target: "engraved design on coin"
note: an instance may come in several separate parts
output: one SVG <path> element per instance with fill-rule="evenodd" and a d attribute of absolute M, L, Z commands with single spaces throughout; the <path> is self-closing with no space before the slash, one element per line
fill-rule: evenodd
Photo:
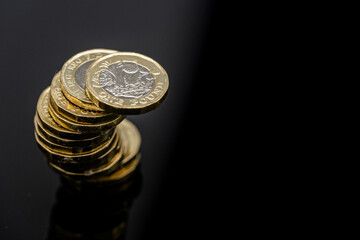
<path fill-rule="evenodd" d="M 85 91 L 85 75 L 86 71 L 89 67 L 94 61 L 95 60 L 91 60 L 91 61 L 86 62 L 80 66 L 79 66 L 75 72 L 75 81 L 79 86 L 81 89 Z"/>
<path fill-rule="evenodd" d="M 118 98 L 133 99 L 141 98 L 151 91 L 154 85 L 155 80 L 153 76 L 148 69 L 136 63 L 130 62 L 121 62 L 110 65 L 101 71 L 99 75 L 99 82 L 101 87 L 107 92 L 113 96 Z"/>

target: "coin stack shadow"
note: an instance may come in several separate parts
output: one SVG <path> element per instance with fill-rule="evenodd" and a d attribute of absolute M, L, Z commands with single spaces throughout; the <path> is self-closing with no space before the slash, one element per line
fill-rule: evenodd
<path fill-rule="evenodd" d="M 80 106 L 76 105 L 74 99 L 66 97 L 70 95 L 62 85 L 60 71 L 53 78 L 50 86 L 45 89 L 41 94 L 38 100 L 36 113 L 34 118 L 35 132 L 35 137 L 38 145 L 46 157 L 49 166 L 63 177 L 75 182 L 99 184 L 110 183 L 125 179 L 129 175 L 134 172 L 138 165 L 140 160 L 140 154 L 141 136 L 135 125 L 125 119 L 125 115 L 109 111 L 95 111 L 91 109 L 87 109 L 85 105 Z"/>

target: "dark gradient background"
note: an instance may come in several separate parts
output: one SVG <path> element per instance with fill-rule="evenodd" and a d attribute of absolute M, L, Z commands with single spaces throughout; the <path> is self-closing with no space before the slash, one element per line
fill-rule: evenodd
<path fill-rule="evenodd" d="M 53 76 L 68 58 L 81 51 L 94 48 L 104 48 L 142 53 L 158 61 L 167 71 L 170 81 L 168 97 L 159 108 L 143 115 L 127 117 L 139 127 L 142 137 L 141 158 L 142 188 L 140 194 L 132 204 L 128 221 L 126 239 L 202 239 L 209 236 L 225 236 L 220 227 L 228 224 L 219 215 L 220 209 L 217 201 L 227 196 L 219 179 L 227 165 L 218 159 L 223 151 L 218 143 L 227 140 L 214 137 L 223 127 L 218 125 L 221 114 L 217 101 L 211 91 L 219 78 L 225 78 L 216 69 L 219 65 L 219 52 L 228 49 L 222 38 L 230 37 L 220 31 L 225 23 L 221 22 L 220 6 L 217 2 L 204 0 L 106 1 L 10 1 L 1 3 L 0 15 L 1 124 L 0 151 L 0 239 L 47 239 L 51 210 L 55 202 L 56 192 L 60 183 L 58 176 L 49 168 L 36 144 L 33 133 L 33 120 L 37 100 L 41 92 L 49 85 Z M 227 63 L 221 59 L 225 68 Z"/>

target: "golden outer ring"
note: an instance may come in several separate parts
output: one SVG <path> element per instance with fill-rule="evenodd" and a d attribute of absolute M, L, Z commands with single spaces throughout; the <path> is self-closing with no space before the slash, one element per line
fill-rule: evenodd
<path fill-rule="evenodd" d="M 77 177 L 86 177 L 89 182 L 93 180 L 88 177 L 96 177 L 95 182 L 97 182 L 98 176 L 110 176 L 114 173 L 128 164 L 130 164 L 132 159 L 139 154 L 139 151 L 141 143 L 141 137 L 139 132 L 135 125 L 128 120 L 126 119 L 117 127 L 117 131 L 121 140 L 121 144 L 120 148 L 121 154 L 116 154 L 112 159 L 112 160 L 101 166 L 87 170 L 82 172 L 67 171 L 49 161 L 49 165 L 62 174 L 66 176 Z"/>
<path fill-rule="evenodd" d="M 101 148 L 106 144 L 106 141 L 97 145 L 89 146 L 85 146 L 75 147 L 71 146 L 71 147 L 58 144 L 59 143 L 54 143 L 47 139 L 47 138 L 39 129 L 38 125 L 35 125 L 35 133 L 42 143 L 55 152 L 62 154 L 86 154 L 90 153 L 95 152 Z"/>
<path fill-rule="evenodd" d="M 93 111 L 81 108 L 68 101 L 64 95 L 61 89 L 60 78 L 60 73 L 57 73 L 53 78 L 51 85 L 50 96 L 50 102 L 53 108 L 62 115 L 70 120 L 82 123 L 99 123 L 113 120 L 120 117 L 119 115 L 107 112 L 103 112 Z"/>
<path fill-rule="evenodd" d="M 50 148 L 44 143 L 42 141 L 36 134 L 35 136 L 36 140 L 40 147 L 43 151 L 48 159 L 57 164 L 63 165 L 62 164 L 68 165 L 87 164 L 92 161 L 97 159 L 105 153 L 109 151 L 109 149 L 115 148 L 114 147 L 114 145 L 118 143 L 119 139 L 117 132 L 115 132 L 111 138 L 111 139 L 106 142 L 98 149 L 89 153 L 73 154 L 67 153 L 69 154 L 59 153 Z"/>
<path fill-rule="evenodd" d="M 128 120 L 124 121 L 119 125 L 120 129 L 120 132 L 121 138 L 123 141 L 122 146 L 124 149 L 124 158 L 121 163 L 121 164 L 125 164 L 129 161 L 139 152 L 141 145 L 141 136 L 139 131 L 135 125 L 130 121 Z"/>
<path fill-rule="evenodd" d="M 37 114 L 39 121 L 45 129 L 57 136 L 61 138 L 76 140 L 79 140 L 91 138 L 95 137 L 99 135 L 98 133 L 94 133 L 88 132 L 85 133 L 73 131 L 66 129 L 57 124 L 51 116 L 48 108 L 50 99 L 50 87 L 47 87 L 40 95 L 37 105 Z"/>
<path fill-rule="evenodd" d="M 115 127 L 125 118 L 125 115 L 120 115 L 120 117 L 111 121 L 103 123 L 93 124 L 89 124 L 77 123 L 67 119 L 55 111 L 51 104 L 49 106 L 49 110 L 50 114 L 52 117 L 58 124 L 67 129 L 80 132 L 100 132 L 108 130 Z"/>
<path fill-rule="evenodd" d="M 161 104 L 161 102 L 165 99 L 169 85 L 168 76 L 166 72 L 159 63 L 148 57 L 137 53 L 123 52 L 116 53 L 113 53 L 98 59 L 90 66 L 86 73 L 85 82 L 86 80 L 86 95 L 99 107 L 106 110 L 115 111 L 121 114 L 129 115 L 132 114 L 139 114 L 147 112 L 154 109 Z M 148 69 L 154 78 L 154 87 L 149 93 L 142 97 L 137 99 L 125 99 L 114 97 L 103 89 L 100 85 L 99 76 L 103 69 L 113 64 L 119 63 L 120 62 L 131 62 L 136 63 Z"/>
<path fill-rule="evenodd" d="M 49 141 L 56 144 L 68 147 L 75 147 L 75 148 L 79 147 L 90 146 L 92 147 L 101 144 L 110 139 L 114 132 L 114 129 L 106 132 L 102 134 L 95 137 L 81 140 L 78 140 L 66 139 L 58 137 L 49 131 L 44 128 L 39 120 L 37 115 L 35 115 L 34 120 L 34 124 L 36 129 Z"/>
<path fill-rule="evenodd" d="M 76 178 L 91 177 L 100 173 L 110 168 L 118 161 L 123 158 L 123 151 L 121 148 L 120 138 L 118 136 L 118 141 L 114 143 L 110 149 L 104 154 L 92 162 L 90 162 L 86 165 L 63 164 L 59 164 L 52 161 L 48 159 L 48 163 L 50 167 L 51 167 L 57 172 L 64 176 L 70 176 Z M 92 169 L 89 168 L 91 165 Z"/>
<path fill-rule="evenodd" d="M 103 111 L 103 109 L 97 107 L 93 103 L 85 94 L 84 90 L 79 87 L 75 80 L 75 73 L 78 68 L 83 64 L 89 61 L 95 60 L 106 55 L 116 52 L 115 50 L 101 49 L 92 49 L 90 50 L 84 51 L 77 54 L 72 57 L 67 61 L 65 63 L 62 68 L 61 73 L 61 87 L 66 98 L 70 101 L 76 105 L 89 110 L 99 111 Z"/>
<path fill-rule="evenodd" d="M 97 178 L 93 179 L 90 179 L 89 182 L 98 182 L 96 183 L 103 182 L 101 183 L 108 182 L 112 182 L 121 180 L 133 173 L 139 164 L 141 156 L 141 155 L 142 154 L 138 153 L 131 159 L 130 159 L 129 163 L 124 166 L 118 170 L 107 176 L 101 176 Z"/>
<path fill-rule="evenodd" d="M 141 136 L 136 126 L 128 120 L 124 120 L 119 126 L 119 133 L 121 134 L 122 144 L 122 149 L 124 149 L 124 158 L 110 169 L 100 176 L 93 179 L 89 179 L 89 182 L 95 183 L 102 182 L 107 182 L 116 181 L 122 179 L 129 174 L 135 170 L 140 160 L 140 154 L 139 152 L 141 144 Z"/>
<path fill-rule="evenodd" d="M 124 142 L 121 137 L 121 132 L 120 127 L 117 127 L 117 132 L 119 136 L 120 141 L 121 140 L 116 147 L 116 151 L 110 152 L 110 151 L 106 153 L 101 157 L 98 159 L 105 158 L 110 158 L 112 159 L 108 161 L 102 164 L 103 165 L 94 166 L 90 169 L 83 170 L 81 171 L 67 170 L 49 161 L 49 165 L 61 174 L 67 177 L 82 178 L 84 177 L 88 179 L 91 177 L 97 176 L 105 173 L 109 171 L 117 164 L 122 160 L 124 152 L 124 148 L 122 147 L 122 143 Z"/>

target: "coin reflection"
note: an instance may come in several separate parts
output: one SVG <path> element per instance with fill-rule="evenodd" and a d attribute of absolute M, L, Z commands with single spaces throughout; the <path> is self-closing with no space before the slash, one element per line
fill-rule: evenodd
<path fill-rule="evenodd" d="M 132 175 L 123 180 L 109 184 L 87 184 L 83 183 L 80 185 L 66 178 L 61 178 L 61 184 L 57 191 L 56 200 L 51 213 L 48 240 L 59 239 L 67 240 L 72 239 L 87 239 L 116 240 L 125 239 L 127 221 L 132 203 L 140 193 L 142 182 L 142 176 L 138 168 Z"/>

